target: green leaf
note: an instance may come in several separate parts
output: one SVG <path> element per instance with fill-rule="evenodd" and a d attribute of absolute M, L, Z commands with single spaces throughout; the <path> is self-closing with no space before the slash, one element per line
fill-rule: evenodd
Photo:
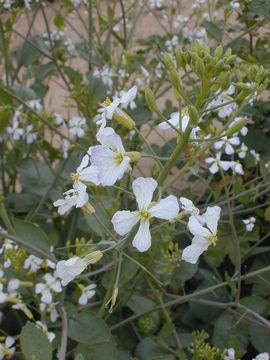
<path fill-rule="evenodd" d="M 268 304 L 267 300 L 263 299 L 263 298 L 258 296 L 252 295 L 253 296 L 249 296 L 243 297 L 240 301 L 240 303 L 244 306 L 261 315 L 266 312 Z"/>
<path fill-rule="evenodd" d="M 20 66 L 24 65 L 25 66 L 29 65 L 36 61 L 39 57 L 44 57 L 44 53 L 48 53 L 49 50 L 41 36 L 39 36 L 35 35 L 23 43 L 17 50 L 16 56 L 17 64 Z"/>
<path fill-rule="evenodd" d="M 52 348 L 50 343 L 47 337 L 44 332 L 32 323 L 29 320 L 23 328 L 20 336 L 23 355 L 24 355 L 26 360 L 31 360 L 35 359 L 42 360 L 52 360 Z"/>
<path fill-rule="evenodd" d="M 136 349 L 136 356 L 141 360 L 169 360 L 173 360 L 175 359 L 173 355 L 172 355 L 156 342 L 153 339 L 149 338 L 144 338 L 139 344 Z"/>
<path fill-rule="evenodd" d="M 250 324 L 249 327 L 249 331 L 252 345 L 255 347 L 258 352 L 270 352 L 270 333 L 269 329 L 267 329 L 261 326 L 254 324 Z"/>
<path fill-rule="evenodd" d="M 17 97 L 24 101 L 32 100 L 37 98 L 36 93 L 29 87 L 20 84 L 16 84 L 12 86 L 11 87 L 11 88 L 16 95 L 17 95 Z"/>
<path fill-rule="evenodd" d="M 49 239 L 43 230 L 36 225 L 35 224 L 20 220 L 16 220 L 15 219 L 14 224 L 16 235 L 27 243 L 31 244 L 42 250 L 50 256 L 52 255 L 50 252 L 50 244 Z M 38 253 L 35 254 L 40 257 L 41 255 Z"/>
<path fill-rule="evenodd" d="M 86 360 L 117 360 L 119 359 L 116 354 L 116 346 L 115 342 L 112 337 L 109 342 L 103 342 L 99 344 L 91 346 L 80 344 L 77 346 L 75 354 L 77 354 L 77 355 L 76 359 L 80 354 L 82 356 L 81 359 Z M 79 357 L 78 360 L 80 359 Z"/>
<path fill-rule="evenodd" d="M 248 328 L 247 323 L 243 318 L 240 322 L 238 317 L 236 317 L 231 314 L 225 312 L 219 316 L 215 322 L 213 338 L 213 344 L 218 347 L 222 349 L 232 347 L 237 351 L 244 353 L 248 344 Z"/>
<path fill-rule="evenodd" d="M 88 310 L 84 310 L 75 317 L 77 318 L 71 318 L 69 322 L 68 335 L 70 338 L 80 343 L 88 345 L 95 345 L 101 343 L 105 343 L 110 341 L 111 337 L 110 329 L 104 321 L 100 319 L 93 313 Z"/>
<path fill-rule="evenodd" d="M 222 39 L 222 33 L 220 29 L 217 25 L 216 23 L 208 21 L 204 21 L 204 25 L 206 29 L 208 36 L 214 39 L 218 42 L 220 42 Z"/>

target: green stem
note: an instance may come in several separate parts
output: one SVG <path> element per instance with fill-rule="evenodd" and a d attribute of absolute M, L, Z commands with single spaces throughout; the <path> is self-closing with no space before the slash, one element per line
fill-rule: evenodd
<path fill-rule="evenodd" d="M 1 194 L 0 197 L 0 217 L 2 220 L 5 226 L 9 233 L 14 235 L 15 233 L 15 231 L 10 220 L 5 207 L 4 202 L 4 198 Z"/>
<path fill-rule="evenodd" d="M 187 144 L 191 130 L 191 127 L 188 126 L 187 129 L 179 139 L 179 141 L 173 153 L 172 154 L 170 159 L 163 168 L 160 173 L 157 179 L 158 185 L 162 186 L 167 176 L 179 158 L 180 155 L 183 150 L 184 146 Z"/>

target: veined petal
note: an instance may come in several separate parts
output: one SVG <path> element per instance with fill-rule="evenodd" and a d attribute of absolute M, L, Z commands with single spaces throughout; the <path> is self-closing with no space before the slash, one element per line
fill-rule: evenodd
<path fill-rule="evenodd" d="M 138 212 L 136 211 L 132 212 L 128 210 L 129 211 L 119 211 L 115 213 L 111 221 L 114 227 L 114 230 L 120 235 L 126 235 L 133 227 L 139 220 Z"/>
<path fill-rule="evenodd" d="M 200 219 L 205 220 L 200 216 L 196 216 L 192 215 L 189 219 L 188 226 L 189 230 L 194 236 L 207 237 L 211 235 L 210 231 L 204 227 L 202 225 L 199 220 Z"/>
<path fill-rule="evenodd" d="M 87 167 L 87 166 L 89 163 L 89 156 L 87 153 L 82 159 L 81 163 L 77 169 L 75 170 L 78 172 L 79 172 L 86 167 Z"/>
<path fill-rule="evenodd" d="M 95 183 L 93 184 L 98 185 L 100 182 L 99 183 L 98 170 L 96 166 L 92 165 L 81 170 L 79 174 L 79 178 L 81 181 Z"/>
<path fill-rule="evenodd" d="M 138 251 L 143 252 L 147 251 L 150 248 L 151 244 L 151 236 L 149 228 L 150 224 L 148 220 L 143 220 L 140 222 L 140 226 L 138 231 L 133 240 L 132 244 Z"/>
<path fill-rule="evenodd" d="M 81 207 L 87 203 L 89 198 L 89 197 L 86 191 L 87 188 L 85 184 L 84 184 L 80 181 L 75 181 L 74 186 L 74 188 L 76 192 L 76 208 Z"/>
<path fill-rule="evenodd" d="M 175 127 L 175 128 L 179 128 L 179 113 L 172 113 L 170 118 L 167 122 L 165 121 L 159 124 L 159 128 L 165 130 L 172 129 L 172 127 L 167 123 L 169 123 Z"/>
<path fill-rule="evenodd" d="M 157 182 L 153 179 L 151 178 L 147 178 L 139 177 L 133 181 L 132 187 L 133 189 L 133 193 L 135 194 L 139 209 L 147 209 L 149 206 L 151 202 L 153 194 L 157 186 Z"/>
<path fill-rule="evenodd" d="M 186 261 L 187 262 L 194 264 L 196 263 L 199 257 L 208 247 L 210 243 L 204 238 L 200 236 L 195 236 L 192 240 L 192 244 L 184 249 L 182 253 L 182 259 Z"/>
<path fill-rule="evenodd" d="M 210 166 L 209 171 L 213 174 L 217 173 L 219 169 L 217 163 L 215 162 Z"/>
<path fill-rule="evenodd" d="M 92 148 L 91 160 L 97 168 L 99 172 L 99 179 L 101 184 L 105 186 L 109 186 L 114 184 L 117 180 L 123 177 L 124 173 L 127 169 L 130 161 L 129 157 L 124 156 L 122 161 L 119 163 L 116 158 L 117 154 L 111 150 L 104 146 L 99 145 Z"/>
<path fill-rule="evenodd" d="M 214 234 L 215 235 L 217 231 L 217 227 L 220 216 L 221 209 L 219 206 L 216 206 L 212 207 L 208 207 L 206 211 L 202 216 L 205 220 L 205 222 L 208 228 L 211 230 L 212 234 Z"/>
<path fill-rule="evenodd" d="M 123 146 L 121 137 L 115 133 L 114 129 L 110 128 L 111 127 L 107 127 L 98 133 L 97 138 L 97 139 L 100 143 L 102 145 L 108 148 L 117 153 L 123 153 L 125 150 Z"/>
<path fill-rule="evenodd" d="M 179 211 L 179 205 L 176 197 L 172 195 L 169 196 L 163 199 L 158 203 L 152 207 L 149 208 L 149 213 L 150 211 L 151 216 L 162 219 L 167 220 L 171 220 L 176 217 Z"/>

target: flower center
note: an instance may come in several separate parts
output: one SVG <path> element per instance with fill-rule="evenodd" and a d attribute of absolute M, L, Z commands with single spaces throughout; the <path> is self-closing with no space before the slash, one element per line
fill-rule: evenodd
<path fill-rule="evenodd" d="M 146 210 L 140 210 L 139 214 L 140 218 L 144 220 L 148 220 L 150 217 L 150 213 Z"/>
<path fill-rule="evenodd" d="M 119 153 L 117 153 L 114 158 L 115 161 L 119 164 L 121 164 L 124 158 L 123 154 Z"/>
<path fill-rule="evenodd" d="M 70 176 L 73 181 L 74 182 L 79 180 L 79 174 L 77 173 L 71 173 Z"/>
<path fill-rule="evenodd" d="M 212 245 L 216 246 L 217 238 L 218 240 L 217 235 L 209 235 L 207 238 L 207 239 Z"/>

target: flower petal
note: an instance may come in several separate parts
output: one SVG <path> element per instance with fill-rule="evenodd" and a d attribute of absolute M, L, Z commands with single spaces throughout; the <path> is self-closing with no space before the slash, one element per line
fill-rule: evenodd
<path fill-rule="evenodd" d="M 153 194 L 157 186 L 157 182 L 154 179 L 150 178 L 146 178 L 140 177 L 136 179 L 133 182 L 132 186 L 134 194 L 135 194 L 139 209 L 147 209 L 149 206 L 151 202 Z"/>
<path fill-rule="evenodd" d="M 217 230 L 218 221 L 220 217 L 221 208 L 219 206 L 215 206 L 213 207 L 208 207 L 206 211 L 202 216 L 205 220 L 206 224 L 210 230 L 211 230 L 212 234 L 216 234 Z"/>
<path fill-rule="evenodd" d="M 118 153 L 123 153 L 125 150 L 123 146 L 121 137 L 115 133 L 114 129 L 110 128 L 111 127 L 107 127 L 105 128 L 97 134 L 97 139 L 100 143 L 102 145 L 109 148 L 111 150 Z"/>
<path fill-rule="evenodd" d="M 94 185 L 98 185 L 99 184 L 98 169 L 93 165 L 92 165 L 82 169 L 79 173 L 79 177 L 80 181 L 86 182 L 90 182 L 96 184 Z"/>
<path fill-rule="evenodd" d="M 114 227 L 114 230 L 120 235 L 126 235 L 133 227 L 139 221 L 138 212 L 135 211 L 133 212 L 129 211 L 119 211 L 115 213 L 111 221 Z"/>
<path fill-rule="evenodd" d="M 190 232 L 195 236 L 207 237 L 211 235 L 211 234 L 207 228 L 203 227 L 199 220 L 202 220 L 203 223 L 204 219 L 202 216 L 196 216 L 192 215 L 189 219 L 188 226 Z"/>
<path fill-rule="evenodd" d="M 179 205 L 176 197 L 172 195 L 169 196 L 163 199 L 158 203 L 149 209 L 151 216 L 162 219 L 167 220 L 171 220 L 176 217 L 179 211 Z"/>
<path fill-rule="evenodd" d="M 208 247 L 210 243 L 204 238 L 200 236 L 194 236 L 192 240 L 192 244 L 184 249 L 182 253 L 182 259 L 186 261 L 187 262 L 194 264 L 196 263 L 199 257 Z"/>
<path fill-rule="evenodd" d="M 149 227 L 150 226 L 149 221 L 145 220 L 147 221 L 142 221 L 141 220 L 139 229 L 133 240 L 132 244 L 138 251 L 143 252 L 147 251 L 150 248 L 151 244 L 151 236 L 150 232 Z"/>

